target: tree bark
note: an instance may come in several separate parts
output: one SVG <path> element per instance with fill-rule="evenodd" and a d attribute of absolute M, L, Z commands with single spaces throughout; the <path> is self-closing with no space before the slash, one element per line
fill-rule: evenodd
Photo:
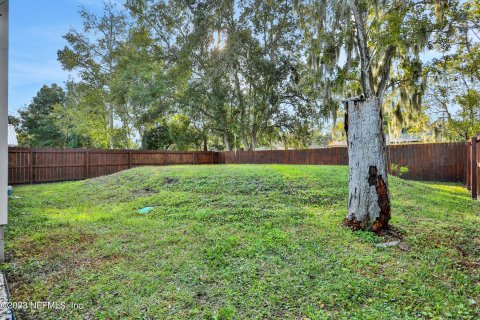
<path fill-rule="evenodd" d="M 241 141 L 243 145 L 244 150 L 248 150 L 249 148 L 248 142 L 246 136 L 246 107 L 244 102 L 243 95 L 241 90 L 240 81 L 238 73 L 238 70 L 235 68 L 234 76 L 235 80 L 235 86 L 237 93 L 238 100 L 240 109 L 240 129 Z"/>
<path fill-rule="evenodd" d="M 249 150 L 251 151 L 255 151 L 256 147 L 256 137 L 255 139 L 252 135 L 252 138 Z"/>
<path fill-rule="evenodd" d="M 204 135 L 203 138 L 203 151 L 208 151 L 208 139 L 207 135 Z"/>
<path fill-rule="evenodd" d="M 250 146 L 245 135 L 242 135 L 241 140 L 243 146 L 243 150 L 245 151 L 249 150 Z"/>
<path fill-rule="evenodd" d="M 366 100 L 358 99 L 348 100 L 347 105 L 346 126 L 347 134 L 349 165 L 349 188 L 348 215 L 344 223 L 353 229 L 371 230 L 377 232 L 387 229 L 391 214 L 387 175 L 386 143 L 383 128 L 381 110 L 381 99 L 374 97 Z"/>
<path fill-rule="evenodd" d="M 233 150 L 229 141 L 228 137 L 228 133 L 226 129 L 224 127 L 223 132 L 223 138 L 225 147 L 228 151 L 232 151 Z"/>
<path fill-rule="evenodd" d="M 374 96 L 373 76 L 370 63 L 371 62 L 369 49 L 368 46 L 367 34 L 365 26 L 366 26 L 359 4 L 357 0 L 352 0 L 349 2 L 355 20 L 356 30 L 357 46 L 359 51 L 360 61 L 361 81 L 363 92 L 366 97 L 370 97 Z"/>
<path fill-rule="evenodd" d="M 111 104 L 107 104 L 107 106 L 109 114 L 109 147 L 110 149 L 114 149 L 114 113 L 113 108 Z"/>

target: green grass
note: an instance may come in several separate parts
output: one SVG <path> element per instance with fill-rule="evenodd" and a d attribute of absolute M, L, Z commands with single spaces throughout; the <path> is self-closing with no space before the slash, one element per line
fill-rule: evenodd
<path fill-rule="evenodd" d="M 15 187 L 16 198 L 9 201 L 10 218 L 6 233 L 7 262 L 3 267 L 7 274 L 13 301 L 39 301 L 66 302 L 66 309 L 30 308 L 16 311 L 21 319 L 345 319 L 478 319 L 480 298 L 480 205 L 470 199 L 463 185 L 416 182 L 390 178 L 393 210 L 392 223 L 410 248 L 405 251 L 398 247 L 378 248 L 376 244 L 387 240 L 368 232 L 351 232 L 340 225 L 346 214 L 348 168 L 339 166 L 221 165 L 210 166 L 144 167 L 86 181 Z M 136 210 L 146 206 L 155 207 L 151 213 L 141 215 Z M 71 303 L 82 304 L 83 310 L 71 308 Z"/>

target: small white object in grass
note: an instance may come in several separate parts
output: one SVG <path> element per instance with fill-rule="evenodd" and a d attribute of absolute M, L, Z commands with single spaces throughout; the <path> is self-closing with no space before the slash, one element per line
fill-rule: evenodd
<path fill-rule="evenodd" d="M 378 247 L 382 248 L 396 246 L 400 244 L 400 241 L 391 241 L 393 242 L 389 242 L 376 244 L 376 247 Z"/>

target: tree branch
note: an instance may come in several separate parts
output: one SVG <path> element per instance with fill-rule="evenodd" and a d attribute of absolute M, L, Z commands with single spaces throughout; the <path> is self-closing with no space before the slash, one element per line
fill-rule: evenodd
<path fill-rule="evenodd" d="M 370 65 L 370 57 L 367 40 L 367 36 L 365 28 L 365 24 L 364 19 L 360 10 L 357 0 L 350 0 L 349 5 L 352 11 L 354 18 L 357 31 L 356 35 L 357 39 L 357 42 L 361 64 L 361 72 L 362 86 L 364 93 L 364 95 L 368 98 L 374 97 L 373 76 Z"/>
<path fill-rule="evenodd" d="M 396 50 L 396 46 L 390 44 L 387 48 L 383 61 L 382 65 L 383 69 L 382 69 L 380 82 L 379 82 L 377 90 L 376 95 L 381 100 L 385 91 L 386 85 L 389 79 L 390 72 L 392 59 L 394 54 Z"/>

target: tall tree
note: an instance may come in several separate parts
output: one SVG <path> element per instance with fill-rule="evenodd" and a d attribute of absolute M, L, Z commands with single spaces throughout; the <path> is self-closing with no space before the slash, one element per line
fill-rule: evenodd
<path fill-rule="evenodd" d="M 237 140 L 241 148 L 253 150 L 278 128 L 286 131 L 296 127 L 296 117 L 313 113 L 314 109 L 304 95 L 299 83 L 302 60 L 297 47 L 299 43 L 298 30 L 295 26 L 295 16 L 291 1 L 223 1 L 171 2 L 167 5 L 162 1 L 151 2 L 136 0 L 129 0 L 128 6 L 141 24 L 149 30 L 163 58 L 184 76 L 183 87 L 177 85 L 177 91 L 173 99 L 176 108 L 191 117 L 194 124 L 206 135 L 212 133 L 221 137 L 227 149 L 231 149 Z"/>
<path fill-rule="evenodd" d="M 100 107 L 104 107 L 108 115 L 108 126 L 107 130 L 110 149 L 117 144 L 115 140 L 118 136 L 117 123 L 121 122 L 123 130 L 128 132 L 127 116 L 120 117 L 117 115 L 124 115 L 124 105 L 118 103 L 112 89 L 116 75 L 116 67 L 118 63 L 118 51 L 127 39 L 129 26 L 127 16 L 119 10 L 113 1 L 106 1 L 104 5 L 103 15 L 99 17 L 83 8 L 79 11 L 83 21 L 83 30 L 71 29 L 64 37 L 70 45 L 58 51 L 58 59 L 65 70 L 78 70 L 83 82 L 99 94 L 103 102 Z M 128 135 L 125 131 L 124 135 Z"/>
<path fill-rule="evenodd" d="M 311 58 L 317 68 L 323 70 L 325 81 L 340 80 L 344 83 L 358 82 L 360 86 L 350 86 L 350 94 L 358 97 L 346 100 L 346 124 L 350 169 L 348 211 L 345 224 L 355 229 L 369 229 L 378 232 L 387 228 L 391 213 L 387 174 L 386 147 L 383 127 L 382 106 L 385 94 L 392 81 L 392 64 L 408 70 L 419 58 L 419 54 L 427 44 L 428 39 L 442 24 L 443 12 L 446 3 L 439 1 L 379 1 L 357 0 L 336 1 L 312 0 L 297 3 L 297 11 L 303 18 L 302 23 Z M 415 92 L 403 90 L 404 95 L 415 96 Z M 419 74 L 414 72 L 410 83 L 414 83 Z M 437 20 L 431 17 L 431 12 L 437 13 Z M 349 76 L 344 77 L 346 70 Z"/>
<path fill-rule="evenodd" d="M 480 130 L 480 67 L 480 0 L 450 4 L 447 17 L 447 26 L 443 35 L 437 39 L 438 45 L 436 50 L 443 55 L 439 58 L 434 59 L 427 69 L 428 73 L 429 85 L 426 94 L 426 103 L 431 114 L 438 119 L 434 128 L 445 139 L 457 141 L 465 141 L 475 134 Z"/>
<path fill-rule="evenodd" d="M 142 148 L 150 150 L 168 150 L 173 143 L 169 130 L 168 125 L 163 118 L 161 122 L 160 120 L 153 128 L 146 129 L 142 137 Z"/>
<path fill-rule="evenodd" d="M 22 132 L 22 144 L 31 147 L 61 147 L 65 146 L 65 138 L 57 124 L 52 112 L 57 105 L 64 105 L 66 98 L 63 88 L 53 83 L 51 86 L 44 85 L 39 91 L 25 110 L 19 110 L 21 125 L 20 131 Z"/>
<path fill-rule="evenodd" d="M 112 90 L 117 104 L 124 107 L 120 109 L 119 117 L 130 124 L 129 131 L 137 133 L 141 141 L 145 132 L 154 128 L 171 112 L 176 103 L 175 98 L 175 92 L 181 88 L 181 82 L 182 76 L 178 70 L 173 71 L 166 61 L 161 48 L 157 47 L 148 27 L 140 24 L 130 30 L 128 39 L 122 46 L 118 53 L 118 64 L 116 68 L 116 76 L 113 83 Z"/>
<path fill-rule="evenodd" d="M 79 147 L 110 148 L 108 128 L 108 112 L 103 106 L 103 99 L 100 90 L 93 88 L 85 83 L 77 83 L 70 81 L 66 83 L 66 100 L 64 104 L 56 105 L 52 112 L 52 115 L 65 138 L 66 146 L 71 147 Z M 119 144 L 114 147 L 123 147 Z"/>

